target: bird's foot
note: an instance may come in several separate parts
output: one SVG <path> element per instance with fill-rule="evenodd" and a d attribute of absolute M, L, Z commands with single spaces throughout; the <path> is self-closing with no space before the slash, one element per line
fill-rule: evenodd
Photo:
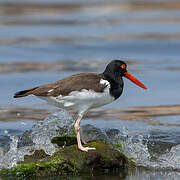
<path fill-rule="evenodd" d="M 84 147 L 82 146 L 77 148 L 81 150 L 81 151 L 88 152 L 90 150 L 96 150 L 96 148 L 92 147 Z"/>

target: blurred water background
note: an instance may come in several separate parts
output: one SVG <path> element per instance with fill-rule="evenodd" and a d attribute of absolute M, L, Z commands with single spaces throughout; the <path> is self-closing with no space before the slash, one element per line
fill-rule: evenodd
<path fill-rule="evenodd" d="M 180 73 L 180 1 L 176 0 L 114 0 L 110 1 L 106 0 L 53 0 L 49 1 L 43 0 L 0 0 L 0 109 L 1 119 L 0 126 L 1 141 L 6 141 L 7 136 L 18 135 L 30 128 L 36 121 L 32 118 L 16 118 L 15 120 L 8 114 L 8 109 L 14 108 L 41 109 L 56 109 L 49 106 L 42 101 L 36 98 L 30 97 L 19 99 L 13 99 L 14 92 L 55 81 L 75 73 L 84 72 L 101 72 L 109 61 L 113 59 L 121 59 L 128 62 L 128 70 L 148 87 L 148 91 L 144 91 L 125 79 L 125 87 L 124 92 L 119 100 L 106 106 L 105 108 L 116 109 L 136 107 L 140 106 L 145 107 L 152 107 L 170 106 L 172 110 L 169 114 L 156 116 L 151 116 L 147 119 L 143 121 L 130 120 L 111 118 L 107 120 L 101 117 L 97 119 L 91 117 L 85 119 L 82 123 L 88 123 L 105 128 L 110 127 L 115 127 L 121 130 L 125 128 L 134 137 L 140 135 L 159 146 L 155 146 L 156 150 L 171 146 L 178 146 L 180 133 L 179 125 L 180 123 L 180 108 L 178 107 L 180 98 L 180 85 L 179 81 Z M 153 170 L 146 171 L 139 168 L 135 174 L 123 178 L 127 180 L 154 179 L 179 179 L 180 161 L 173 165 L 177 171 L 170 170 L 169 175 L 166 170 L 161 172 Z M 101 178 L 114 180 L 121 178 L 116 174 L 96 176 L 92 178 L 97 179 Z M 175 153 L 170 158 L 180 159 L 180 149 L 177 149 Z M 88 179 L 88 177 L 70 177 L 73 179 Z M 144 162 L 144 167 L 152 166 Z M 170 152 L 170 149 L 166 148 L 166 153 Z M 177 113 L 172 113 L 175 107 Z M 155 124 L 148 123 L 152 121 L 157 123 Z M 2 113 L 7 113 L 5 118 Z M 141 163 L 146 160 L 144 158 Z"/>

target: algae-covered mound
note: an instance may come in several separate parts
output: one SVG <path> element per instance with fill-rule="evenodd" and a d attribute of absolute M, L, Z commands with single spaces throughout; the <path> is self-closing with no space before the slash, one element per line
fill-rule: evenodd
<path fill-rule="evenodd" d="M 49 115 L 45 120 L 37 123 L 29 130 L 23 133 L 23 135 L 19 138 L 12 138 L 16 142 L 12 141 L 8 152 L 2 152 L 6 155 L 1 157 L 3 160 L 0 167 L 5 169 L 0 170 L 0 176 L 17 177 L 45 177 L 49 177 L 69 174 L 90 173 L 119 170 L 126 174 L 128 169 L 135 166 L 133 162 L 128 159 L 124 154 L 120 152 L 121 146 L 119 143 L 119 130 L 114 130 L 104 131 L 92 125 L 83 125 L 81 133 L 83 142 L 90 142 L 83 146 L 96 147 L 96 150 L 87 152 L 78 151 L 76 136 L 74 132 L 74 121 L 70 115 L 66 111 L 62 110 L 61 112 Z M 9 162 L 9 166 L 2 166 L 7 161 Z M 6 159 L 10 156 L 10 160 Z"/>
<path fill-rule="evenodd" d="M 94 141 L 86 144 L 91 147 L 96 147 L 96 151 L 83 152 L 79 151 L 76 144 L 64 147 L 65 148 L 59 148 L 59 150 L 51 156 L 45 154 L 44 151 L 36 151 L 33 155 L 29 156 L 25 156 L 25 161 L 11 169 L 5 169 L 0 171 L 1 175 L 18 177 L 47 176 L 53 176 L 69 174 L 88 173 L 97 172 L 95 171 L 102 172 L 107 171 L 120 170 L 126 172 L 130 168 L 134 167 L 134 163 L 132 162 L 120 152 L 116 150 L 111 146 L 101 141 Z"/>

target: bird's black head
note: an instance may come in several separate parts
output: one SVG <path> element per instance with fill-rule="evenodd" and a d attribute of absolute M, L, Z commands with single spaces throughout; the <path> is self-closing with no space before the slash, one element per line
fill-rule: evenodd
<path fill-rule="evenodd" d="M 127 71 L 127 65 L 124 61 L 118 60 L 112 60 L 106 67 L 106 68 L 103 74 L 111 77 L 113 76 L 116 77 L 121 77 L 125 76 L 125 74 Z"/>
<path fill-rule="evenodd" d="M 122 82 L 122 78 L 123 76 L 127 78 L 137 85 L 145 89 L 147 89 L 142 83 L 129 73 L 127 71 L 127 65 L 124 61 L 118 60 L 112 60 L 106 67 L 104 73 L 103 71 L 104 76 L 112 82 L 117 82 L 118 84 L 118 81 Z"/>

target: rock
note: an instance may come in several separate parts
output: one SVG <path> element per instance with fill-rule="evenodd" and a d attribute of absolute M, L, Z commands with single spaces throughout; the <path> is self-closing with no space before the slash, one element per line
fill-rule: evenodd
<path fill-rule="evenodd" d="M 21 164 L 16 166 L 11 169 L 5 169 L 0 171 L 0 175 L 6 175 L 16 177 L 33 177 L 54 176 L 70 174 L 87 173 L 104 172 L 118 170 L 127 174 L 128 170 L 135 167 L 135 164 L 130 160 L 122 153 L 116 150 L 111 146 L 101 141 L 94 141 L 86 144 L 91 147 L 96 147 L 95 151 L 86 152 L 82 152 L 77 149 L 77 145 L 71 145 L 64 148 L 59 148 L 59 150 L 51 156 L 46 156 L 43 151 L 36 152 L 34 155 L 26 156 L 25 161 Z"/>
<path fill-rule="evenodd" d="M 83 140 L 86 142 L 92 141 L 99 140 L 106 142 L 108 142 L 108 139 L 106 135 L 101 129 L 89 124 L 85 124 L 87 125 L 83 125 L 81 129 L 82 135 L 81 135 Z"/>
<path fill-rule="evenodd" d="M 44 158 L 49 157 L 51 156 L 49 155 L 48 155 L 42 150 L 37 150 L 31 155 L 25 155 L 24 157 L 24 161 L 19 162 L 19 164 L 32 163 L 32 162 L 36 163 L 41 162 Z"/>
<path fill-rule="evenodd" d="M 102 141 L 108 143 L 109 143 L 109 139 L 105 132 L 99 128 L 96 128 L 95 126 L 88 124 L 81 126 L 81 137 L 85 143 L 86 142 L 97 141 L 97 140 Z M 55 137 L 51 140 L 51 142 L 56 144 L 60 147 L 63 147 L 75 144 L 77 144 L 77 142 L 76 135 L 74 134 L 69 134 L 71 135 L 67 135 Z"/>
<path fill-rule="evenodd" d="M 51 141 L 51 142 L 56 144 L 60 147 L 61 147 L 65 148 L 63 147 L 68 146 L 75 144 L 77 144 L 77 138 L 74 136 L 75 137 L 71 136 L 73 137 L 69 136 L 63 136 L 59 137 L 54 137 Z"/>

